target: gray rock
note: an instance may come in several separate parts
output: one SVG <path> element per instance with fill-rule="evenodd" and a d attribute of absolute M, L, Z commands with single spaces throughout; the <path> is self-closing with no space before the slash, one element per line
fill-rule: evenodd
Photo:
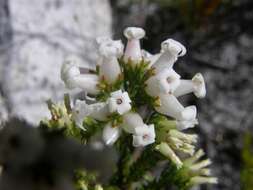
<path fill-rule="evenodd" d="M 5 67 L 5 72 L 3 84 L 11 114 L 25 119 L 30 122 L 35 123 L 39 122 L 41 118 L 49 115 L 45 102 L 47 99 L 51 98 L 55 101 L 61 100 L 65 91 L 63 84 L 60 80 L 60 68 L 64 58 L 69 54 L 75 54 L 79 56 L 83 59 L 83 65 L 91 64 L 95 62 L 96 56 L 95 43 L 94 39 L 98 36 L 110 36 L 111 32 L 111 14 L 109 4 L 107 0 L 41 0 L 37 1 L 25 0 L 9 0 L 9 7 L 12 20 L 13 38 L 13 45 L 11 51 L 12 56 L 7 67 Z"/>

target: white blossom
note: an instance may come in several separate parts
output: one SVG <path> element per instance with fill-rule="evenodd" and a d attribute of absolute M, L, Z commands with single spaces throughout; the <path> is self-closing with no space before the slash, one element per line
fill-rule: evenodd
<path fill-rule="evenodd" d="M 90 115 L 91 117 L 100 121 L 105 121 L 107 120 L 110 113 L 109 111 L 108 104 L 104 102 L 101 102 L 92 104 L 88 105 L 90 106 L 91 111 Z"/>
<path fill-rule="evenodd" d="M 123 53 L 123 47 L 124 49 L 122 42 L 119 40 L 115 40 L 115 41 L 108 38 L 98 38 L 97 41 L 99 45 L 100 63 L 99 73 L 100 77 L 104 77 L 107 82 L 111 83 L 115 82 L 118 78 L 121 72 L 119 64 L 117 58 L 119 58 Z"/>
<path fill-rule="evenodd" d="M 141 117 L 138 113 L 130 112 L 129 112 L 123 115 L 123 121 L 122 125 L 121 125 L 123 129 L 127 132 L 132 134 L 135 133 L 135 128 L 139 126 L 143 126 L 144 124 L 144 123 Z"/>
<path fill-rule="evenodd" d="M 186 54 L 186 48 L 180 43 L 172 39 L 167 39 L 161 43 L 161 55 L 153 65 L 157 72 L 159 72 L 166 68 L 172 68 L 175 62 L 177 61 L 178 57 L 182 56 Z"/>
<path fill-rule="evenodd" d="M 154 126 L 153 124 L 149 125 L 145 125 L 139 126 L 135 128 L 135 131 L 133 137 L 133 146 L 137 147 L 141 146 L 145 146 L 151 144 L 155 142 L 155 131 Z"/>
<path fill-rule="evenodd" d="M 122 92 L 122 90 L 118 90 L 118 91 L 113 92 L 112 91 L 111 96 L 108 101 L 109 108 L 110 112 L 116 112 L 122 115 L 127 112 L 131 109 L 131 101 L 127 92 Z"/>
<path fill-rule="evenodd" d="M 180 75 L 179 75 L 172 69 L 166 69 L 162 71 L 154 76 L 150 77 L 147 81 L 146 84 L 147 84 L 146 89 L 146 91 L 149 95 L 154 96 L 158 96 L 158 94 L 163 93 L 168 93 L 172 94 L 176 88 L 180 85 Z"/>
<path fill-rule="evenodd" d="M 161 102 L 161 106 L 155 107 L 156 111 L 165 115 L 175 118 L 175 119 L 180 121 L 185 120 L 193 120 L 196 118 L 196 114 L 197 110 L 196 111 L 196 106 L 193 106 L 183 107 L 181 104 L 174 95 L 170 94 L 160 94 L 159 97 Z"/>
<path fill-rule="evenodd" d="M 85 129 L 82 124 L 83 124 L 83 121 L 85 117 L 90 115 L 91 111 L 90 107 L 89 106 L 86 102 L 86 101 L 77 100 L 75 103 L 75 104 L 72 111 L 73 118 L 78 127 L 84 130 L 85 130 Z"/>
<path fill-rule="evenodd" d="M 180 96 L 193 92 L 196 97 L 201 98 L 205 97 L 206 93 L 206 91 L 205 82 L 203 77 L 202 74 L 198 73 L 191 79 L 193 80 L 181 80 L 179 87 L 175 90 L 174 94 L 176 97 Z"/>
<path fill-rule="evenodd" d="M 188 120 L 178 120 L 176 121 L 176 125 L 178 130 L 184 130 L 189 128 L 193 128 L 194 126 L 198 124 L 198 121 L 195 117 L 194 119 Z"/>
<path fill-rule="evenodd" d="M 107 123 L 103 130 L 103 134 L 102 135 L 103 139 L 107 146 L 108 145 L 112 145 L 116 142 L 120 135 L 121 131 L 119 127 L 117 126 L 112 126 L 112 124 L 111 123 Z"/>
<path fill-rule="evenodd" d="M 72 89 L 77 88 L 81 89 L 89 94 L 96 94 L 99 92 L 97 86 L 99 80 L 97 75 L 93 74 L 82 74 L 81 75 L 80 70 L 76 62 L 67 60 L 69 61 L 67 61 L 64 62 L 61 68 L 61 78 L 65 84 L 67 88 L 68 88 Z"/>
<path fill-rule="evenodd" d="M 75 77 L 80 75 L 81 74 L 77 64 L 76 62 L 68 59 L 66 59 L 61 68 L 61 78 L 62 80 L 65 84 L 67 88 L 71 89 L 76 88 L 76 85 L 74 79 Z"/>
<path fill-rule="evenodd" d="M 73 108 L 73 117 L 75 121 L 79 127 L 81 126 L 84 119 L 84 118 L 88 116 L 92 118 L 96 119 L 100 121 L 106 121 L 109 114 L 109 111 L 108 106 L 106 103 L 102 102 L 91 104 L 87 104 L 87 102 L 85 101 L 77 100 Z"/>
<path fill-rule="evenodd" d="M 142 58 L 142 54 L 140 44 L 140 39 L 144 37 L 145 35 L 145 31 L 141 28 L 133 27 L 129 27 L 124 30 L 124 34 L 125 36 L 128 40 L 124 55 L 124 59 L 126 62 L 130 59 L 135 63 L 139 62 Z"/>

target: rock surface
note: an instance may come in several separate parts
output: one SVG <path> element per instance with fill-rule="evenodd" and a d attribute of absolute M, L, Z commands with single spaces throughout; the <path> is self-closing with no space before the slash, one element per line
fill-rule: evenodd
<path fill-rule="evenodd" d="M 107 0 L 41 0 L 9 0 L 8 4 L 10 12 L 13 37 L 12 40 L 12 48 L 8 50 L 12 55 L 4 69 L 4 74 L 1 80 L 8 106 L 10 109 L 10 114 L 24 118 L 29 122 L 36 123 L 42 118 L 48 115 L 47 107 L 45 101 L 51 97 L 54 101 L 61 100 L 65 90 L 63 84 L 60 80 L 60 68 L 64 58 L 69 54 L 75 54 L 79 56 L 83 59 L 83 65 L 94 63 L 96 58 L 95 41 L 96 36 L 111 36 L 111 14 L 109 4 Z"/>

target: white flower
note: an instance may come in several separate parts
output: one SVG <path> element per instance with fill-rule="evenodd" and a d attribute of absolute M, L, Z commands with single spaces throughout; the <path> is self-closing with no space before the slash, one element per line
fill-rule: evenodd
<path fill-rule="evenodd" d="M 107 123 L 103 130 L 103 134 L 102 135 L 103 139 L 106 144 L 107 145 L 111 145 L 115 143 L 119 137 L 121 132 L 121 130 L 118 126 L 114 127 L 113 128 L 111 123 Z"/>
<path fill-rule="evenodd" d="M 100 37 L 95 40 L 97 41 L 99 48 L 98 46 L 98 51 L 101 56 L 106 57 L 113 57 L 120 58 L 123 54 L 124 46 L 121 40 L 113 40 L 109 38 L 105 37 Z"/>
<path fill-rule="evenodd" d="M 91 110 L 90 116 L 95 119 L 99 120 L 100 121 L 105 121 L 107 120 L 110 113 L 109 111 L 108 104 L 104 102 L 100 102 L 98 103 L 90 104 L 89 106 Z"/>
<path fill-rule="evenodd" d="M 188 120 L 193 120 L 196 118 L 196 114 L 197 110 L 196 111 L 196 106 L 193 106 L 183 107 L 181 104 L 174 95 L 170 94 L 160 94 L 159 97 L 161 102 L 161 106 L 155 107 L 156 111 L 165 115 L 175 118 L 175 119 L 181 121 Z"/>
<path fill-rule="evenodd" d="M 78 66 L 76 62 L 68 59 L 66 60 L 65 60 L 61 68 L 61 78 L 62 80 L 65 84 L 67 88 L 72 89 L 76 87 L 76 85 L 74 79 L 75 77 L 80 75 L 80 71 Z"/>
<path fill-rule="evenodd" d="M 130 112 L 129 112 L 123 115 L 123 121 L 122 125 L 121 125 L 123 129 L 127 132 L 132 134 L 135 133 L 135 128 L 139 126 L 143 126 L 144 124 L 144 123 L 141 117 L 138 113 Z"/>
<path fill-rule="evenodd" d="M 156 75 L 149 78 L 146 83 L 147 84 L 146 91 L 149 95 L 154 96 L 158 96 L 158 94 L 163 93 L 173 93 L 176 88 L 180 85 L 180 75 L 179 75 L 172 69 L 164 69 L 166 70 L 162 71 Z"/>
<path fill-rule="evenodd" d="M 206 91 L 205 82 L 203 77 L 202 74 L 198 73 L 191 79 L 193 80 L 181 80 L 181 82 L 179 86 L 175 91 L 174 94 L 176 97 L 184 95 L 192 92 L 194 93 L 196 97 L 201 98 L 205 97 L 206 93 Z"/>
<path fill-rule="evenodd" d="M 77 100 L 75 103 L 75 104 L 73 108 L 72 115 L 73 113 L 73 118 L 78 127 L 84 130 L 86 129 L 83 126 L 83 121 L 86 116 L 90 115 L 91 111 L 90 107 L 89 106 L 86 102 L 86 101 Z"/>
<path fill-rule="evenodd" d="M 193 128 L 194 126 L 198 124 L 198 120 L 195 118 L 191 120 L 180 120 L 182 121 L 178 120 L 176 121 L 176 125 L 178 130 L 184 130 L 189 128 Z"/>
<path fill-rule="evenodd" d="M 83 90 L 89 94 L 97 94 L 99 91 L 97 87 L 98 82 L 98 78 L 96 75 L 92 74 L 82 74 L 81 75 L 80 70 L 76 62 L 68 60 L 64 62 L 61 68 L 61 78 L 65 84 L 67 88 L 73 89 L 74 88 L 79 88 Z"/>
<path fill-rule="evenodd" d="M 186 54 L 186 48 L 180 43 L 172 39 L 168 39 L 164 41 L 163 41 L 161 45 L 161 55 L 153 65 L 157 72 L 159 72 L 166 68 L 172 68 L 175 62 L 177 61 L 178 57 L 182 56 Z"/>
<path fill-rule="evenodd" d="M 88 105 L 86 101 L 77 100 L 73 108 L 73 117 L 76 123 L 79 127 L 82 126 L 82 123 L 85 117 L 89 116 L 90 117 L 96 119 L 100 121 L 106 121 L 109 114 L 108 104 L 107 106 L 107 104 L 103 102 L 99 103 L 89 104 Z"/>
<path fill-rule="evenodd" d="M 110 82 L 111 83 L 115 82 L 118 78 L 121 72 L 119 64 L 117 58 L 119 58 L 123 53 L 123 48 L 124 48 L 122 43 L 120 40 L 114 41 L 108 38 L 98 38 L 97 41 L 99 45 L 100 63 L 99 73 L 100 77 L 104 77 L 106 81 Z"/>
<path fill-rule="evenodd" d="M 124 30 L 124 34 L 125 36 L 128 40 L 126 48 L 124 55 L 124 60 L 127 61 L 130 59 L 135 63 L 140 61 L 142 58 L 142 54 L 140 46 L 140 39 L 144 37 L 145 35 L 145 31 L 141 28 L 133 27 L 129 27 Z"/>
<path fill-rule="evenodd" d="M 149 125 L 144 124 L 144 125 L 136 127 L 135 130 L 135 132 L 133 136 L 133 146 L 137 147 L 141 146 L 145 146 L 151 144 L 155 142 L 155 131 L 154 126 L 153 124 Z"/>
<path fill-rule="evenodd" d="M 131 101 L 129 97 L 127 92 L 122 92 L 122 90 L 118 90 L 118 91 L 113 92 L 112 91 L 111 96 L 108 101 L 109 108 L 110 112 L 116 112 L 122 115 L 127 112 L 131 109 Z"/>

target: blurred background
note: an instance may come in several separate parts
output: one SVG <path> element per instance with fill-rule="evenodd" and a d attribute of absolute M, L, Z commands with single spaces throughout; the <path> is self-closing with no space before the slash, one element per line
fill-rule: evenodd
<path fill-rule="evenodd" d="M 198 108 L 198 117 L 201 124 L 195 129 L 200 136 L 200 146 L 204 148 L 209 156 L 213 161 L 213 174 L 219 178 L 219 184 L 215 186 L 203 186 L 198 189 L 226 190 L 253 189 L 253 156 L 252 152 L 253 118 L 253 0 L 110 0 L 0 0 L 0 116 L 3 120 L 11 116 L 17 116 L 23 118 L 29 122 L 35 124 L 43 117 L 49 115 L 45 102 L 49 97 L 56 101 L 62 100 L 65 90 L 59 76 L 60 67 L 65 56 L 75 54 L 82 57 L 84 65 L 96 63 L 96 56 L 95 38 L 99 36 L 111 36 L 115 38 L 123 38 L 122 33 L 123 29 L 128 26 L 140 26 L 146 30 L 146 38 L 142 41 L 143 48 L 152 53 L 160 52 L 160 43 L 167 38 L 174 38 L 186 46 L 188 53 L 175 64 L 177 72 L 184 78 L 190 79 L 197 72 L 203 73 L 207 86 L 207 98 L 199 100 L 190 95 L 182 100 L 186 104 L 196 104 Z"/>

